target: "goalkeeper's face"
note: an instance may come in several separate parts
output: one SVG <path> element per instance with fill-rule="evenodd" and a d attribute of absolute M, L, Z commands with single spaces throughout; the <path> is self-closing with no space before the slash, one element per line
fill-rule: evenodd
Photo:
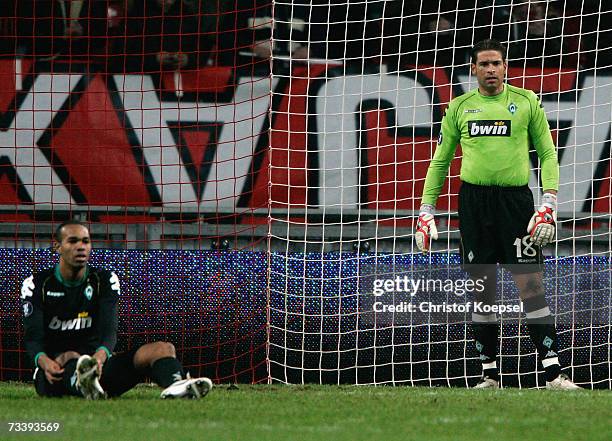
<path fill-rule="evenodd" d="M 503 59 L 501 53 L 495 50 L 486 50 L 477 53 L 476 64 L 471 65 L 472 74 L 476 76 L 481 94 L 489 96 L 497 95 L 503 91 L 503 82 L 506 74 L 507 64 Z"/>
<path fill-rule="evenodd" d="M 90 256 L 92 246 L 88 229 L 81 225 L 65 225 L 61 231 L 61 242 L 56 243 L 56 249 L 60 256 L 60 261 L 70 267 L 77 269 L 86 266 Z"/>

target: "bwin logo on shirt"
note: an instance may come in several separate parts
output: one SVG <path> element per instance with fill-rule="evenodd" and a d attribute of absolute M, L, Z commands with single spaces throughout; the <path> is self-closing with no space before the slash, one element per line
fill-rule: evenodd
<path fill-rule="evenodd" d="M 500 136 L 511 137 L 511 120 L 476 120 L 474 121 L 469 121 L 468 126 L 470 137 L 491 136 Z"/>
<path fill-rule="evenodd" d="M 61 320 L 56 316 L 54 316 L 48 325 L 49 329 L 54 330 L 68 331 L 73 330 L 77 330 L 89 328 L 92 326 L 92 317 L 78 317 L 74 319 L 65 320 Z"/>

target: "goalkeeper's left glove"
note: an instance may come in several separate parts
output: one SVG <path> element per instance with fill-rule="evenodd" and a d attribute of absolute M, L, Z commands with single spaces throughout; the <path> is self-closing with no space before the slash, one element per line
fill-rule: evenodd
<path fill-rule="evenodd" d="M 539 246 L 544 246 L 553 241 L 555 236 L 555 226 L 557 218 L 556 212 L 557 206 L 557 198 L 555 194 L 549 193 L 544 193 L 542 197 L 542 205 L 534 214 L 531 219 L 527 228 L 527 231 L 531 236 L 533 243 Z"/>

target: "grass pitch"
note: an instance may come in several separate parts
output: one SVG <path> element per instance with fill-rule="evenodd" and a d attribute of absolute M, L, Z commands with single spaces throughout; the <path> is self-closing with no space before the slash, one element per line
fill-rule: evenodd
<path fill-rule="evenodd" d="M 318 441 L 337 440 L 474 440 L 478 439 L 509 440 L 609 440 L 612 417 L 612 391 L 586 391 L 568 392 L 507 389 L 495 391 L 439 388 L 327 386 L 239 386 L 238 390 L 218 385 L 204 400 L 159 400 L 159 389 L 142 386 L 117 399 L 94 402 L 76 398 L 44 399 L 37 397 L 32 386 L 13 383 L 0 383 L 0 440 L 80 440 L 145 441 L 218 440 L 314 440 Z M 16 421 L 60 422 L 62 426 L 58 433 L 8 434 L 8 423 Z"/>

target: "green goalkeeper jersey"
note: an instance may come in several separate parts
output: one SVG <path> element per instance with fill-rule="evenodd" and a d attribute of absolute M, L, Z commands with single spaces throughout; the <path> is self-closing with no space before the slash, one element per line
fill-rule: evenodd
<path fill-rule="evenodd" d="M 460 180 L 473 184 L 487 186 L 520 186 L 528 184 L 530 167 L 529 150 L 531 145 L 535 148 L 541 163 L 541 172 L 543 188 L 557 190 L 559 181 L 559 169 L 556 151 L 544 110 L 536 94 L 532 91 L 505 84 L 502 93 L 494 96 L 484 96 L 476 89 L 452 100 L 447 109 L 443 120 L 436 151 L 428 169 L 423 192 L 422 203 L 435 206 L 457 146 L 460 142 L 462 150 Z"/>

